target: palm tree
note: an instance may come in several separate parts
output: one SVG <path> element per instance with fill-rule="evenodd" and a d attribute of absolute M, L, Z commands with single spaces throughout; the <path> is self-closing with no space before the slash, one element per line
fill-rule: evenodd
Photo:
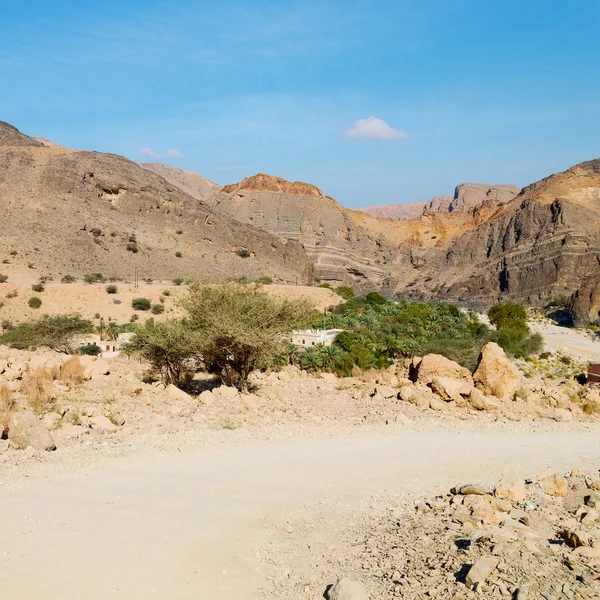
<path fill-rule="evenodd" d="M 319 369 L 323 364 L 322 358 L 319 351 L 314 347 L 307 347 L 304 351 L 300 356 L 300 364 L 303 369 L 310 371 L 315 371 Z"/>

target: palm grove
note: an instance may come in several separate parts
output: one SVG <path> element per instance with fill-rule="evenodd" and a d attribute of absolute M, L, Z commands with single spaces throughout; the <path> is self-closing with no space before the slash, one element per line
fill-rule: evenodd
<path fill-rule="evenodd" d="M 489 341 L 497 341 L 511 356 L 524 357 L 541 352 L 542 342 L 540 335 L 529 333 L 524 308 L 511 303 L 496 304 L 487 312 L 495 330 L 480 322 L 476 315 L 446 303 L 392 301 L 375 292 L 355 297 L 345 287 L 342 291 L 347 301 L 329 311 L 325 319 L 305 300 L 278 300 L 268 295 L 260 285 L 232 283 L 212 286 L 191 285 L 186 298 L 181 302 L 184 317 L 158 322 L 149 318 L 143 326 L 127 324 L 136 333 L 123 350 L 126 354 L 147 360 L 156 375 L 166 383 L 179 385 L 199 369 L 219 375 L 226 382 L 247 391 L 249 374 L 256 369 L 279 368 L 291 363 L 309 371 L 325 370 L 345 377 L 368 368 L 386 368 L 396 359 L 438 352 L 470 369 L 474 369 L 482 347 Z M 64 351 L 72 335 L 91 330 L 91 323 L 72 316 L 45 317 L 36 322 L 22 324 L 0 336 L 0 343 L 22 348 L 49 346 Z M 342 329 L 334 343 L 301 349 L 285 340 L 287 332 L 305 327 Z"/>

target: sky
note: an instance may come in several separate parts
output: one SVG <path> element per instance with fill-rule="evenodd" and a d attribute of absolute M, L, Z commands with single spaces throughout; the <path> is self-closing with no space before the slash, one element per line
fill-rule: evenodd
<path fill-rule="evenodd" d="M 68 147 L 121 154 L 135 161 L 162 162 L 198 173 L 224 186 L 259 172 L 314 184 L 348 207 L 418 201 L 450 193 L 461 182 L 510 183 L 522 186 L 600 155 L 600 7 L 598 0 L 227 0 L 209 2 L 197 0 L 0 0 L 0 117 L 29 135 L 45 137 Z"/>

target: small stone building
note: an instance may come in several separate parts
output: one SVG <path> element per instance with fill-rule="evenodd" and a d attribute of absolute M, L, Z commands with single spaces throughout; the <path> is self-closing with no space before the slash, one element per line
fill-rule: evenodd
<path fill-rule="evenodd" d="M 331 345 L 339 333 L 343 331 L 342 329 L 329 329 L 327 330 L 299 330 L 293 331 L 289 338 L 290 342 L 299 347 L 308 347 L 320 344 L 327 346 Z"/>

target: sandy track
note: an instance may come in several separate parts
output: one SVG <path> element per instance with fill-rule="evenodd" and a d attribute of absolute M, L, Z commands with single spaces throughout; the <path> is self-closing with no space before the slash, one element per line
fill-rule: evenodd
<path fill-rule="evenodd" d="M 311 541 L 310 523 L 322 534 L 323 523 L 329 523 L 333 532 L 353 510 L 361 510 L 373 495 L 395 498 L 434 493 L 454 482 L 469 480 L 490 482 L 505 473 L 531 475 L 547 467 L 557 470 L 577 466 L 600 467 L 600 450 L 596 428 L 565 433 L 502 433 L 493 428 L 482 427 L 482 433 L 397 433 L 254 442 L 216 446 L 159 457 L 148 457 L 127 466 L 119 465 L 85 474 L 38 479 L 22 489 L 0 492 L 0 590 L 14 600 L 37 598 L 86 599 L 126 598 L 131 600 L 163 597 L 178 600 L 197 598 L 250 599 L 260 597 L 257 591 L 267 573 L 255 554 L 266 543 L 276 554 L 279 542 L 289 548 L 289 537 L 297 535 L 298 548 Z M 303 533 L 286 532 L 282 525 L 288 516 L 304 521 Z"/>

